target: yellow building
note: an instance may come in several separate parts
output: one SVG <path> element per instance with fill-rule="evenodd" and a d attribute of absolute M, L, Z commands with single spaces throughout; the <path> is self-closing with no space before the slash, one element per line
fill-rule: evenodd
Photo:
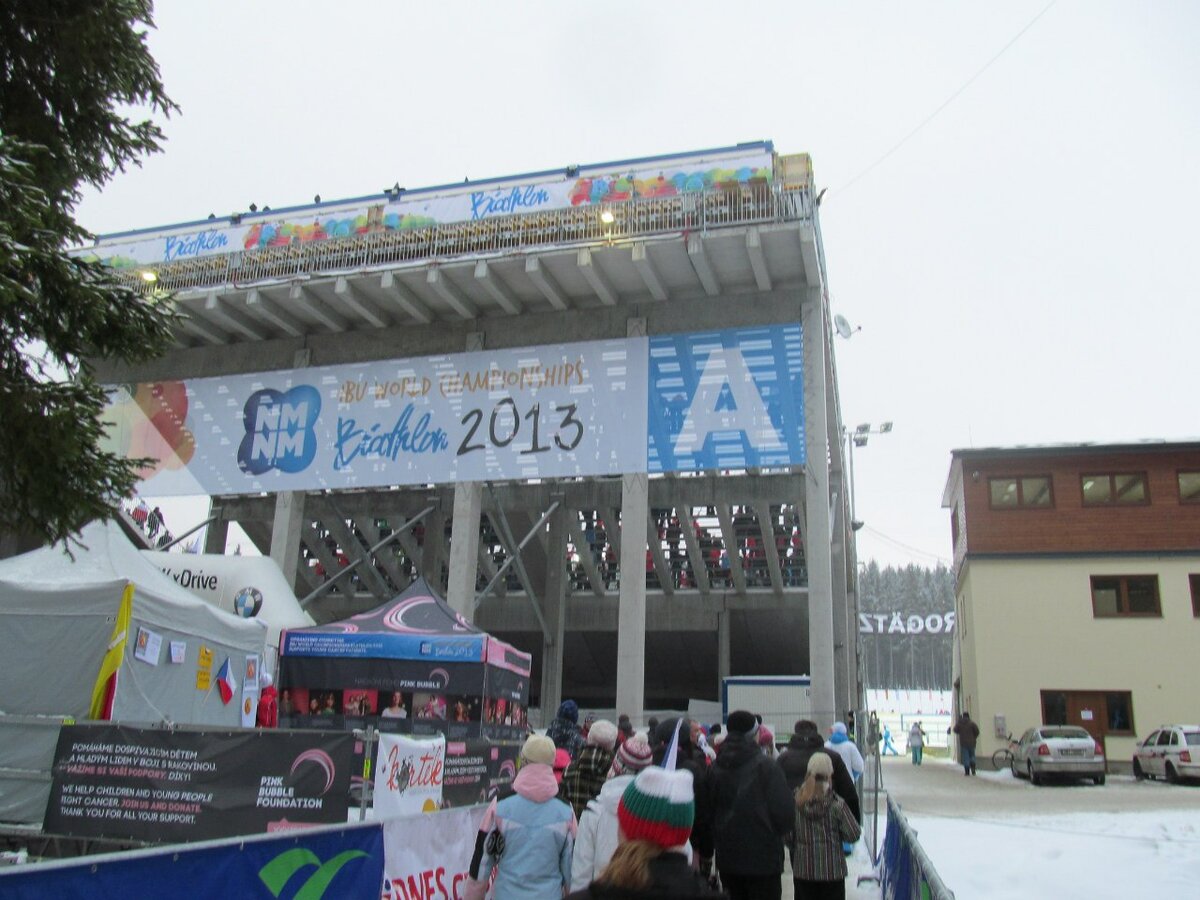
<path fill-rule="evenodd" d="M 1199 718 L 1193 662 L 1200 657 L 1200 443 L 1148 443 L 955 450 L 942 502 L 951 512 L 956 592 L 954 675 L 955 712 L 968 711 L 981 728 L 978 756 L 983 760 L 1005 743 L 1005 736 L 1042 724 L 1077 724 L 1087 729 L 1105 749 L 1110 771 L 1128 771 L 1136 741 L 1164 723 L 1193 722 Z"/>

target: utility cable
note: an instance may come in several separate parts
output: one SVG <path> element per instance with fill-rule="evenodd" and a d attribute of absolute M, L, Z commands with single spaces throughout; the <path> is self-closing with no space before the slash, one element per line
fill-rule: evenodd
<path fill-rule="evenodd" d="M 1039 12 L 1011 39 L 993 56 L 942 103 L 881 156 L 851 179 L 843 187 L 834 189 L 835 194 L 846 192 L 856 183 L 888 159 L 926 126 L 965 91 L 1047 13 L 1058 0 L 1051 1 Z"/>

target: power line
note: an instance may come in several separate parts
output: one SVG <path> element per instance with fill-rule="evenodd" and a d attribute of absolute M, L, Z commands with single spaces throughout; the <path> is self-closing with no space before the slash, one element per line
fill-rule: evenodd
<path fill-rule="evenodd" d="M 1051 1 L 992 57 L 944 101 L 886 152 L 840 188 L 834 189 L 834 194 L 843 193 L 889 158 L 927 125 L 969 87 L 1046 14 L 1058 0 Z"/>
<path fill-rule="evenodd" d="M 867 524 L 863 529 L 878 538 L 896 547 L 903 549 L 919 556 L 930 558 L 944 565 L 949 565 L 950 561 L 939 554 L 928 552 L 904 543 L 883 533 Z"/>

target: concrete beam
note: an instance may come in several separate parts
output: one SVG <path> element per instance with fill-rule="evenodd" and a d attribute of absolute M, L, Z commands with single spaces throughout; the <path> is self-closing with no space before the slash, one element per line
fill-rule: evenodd
<path fill-rule="evenodd" d="M 182 314 L 177 321 L 180 327 L 206 343 L 217 345 L 224 345 L 230 343 L 229 335 L 222 331 L 218 326 L 194 309 L 181 308 Z"/>
<path fill-rule="evenodd" d="M 245 338 L 258 341 L 265 340 L 269 337 L 268 332 L 243 312 L 234 308 L 227 300 L 222 298 L 215 292 L 211 292 L 205 297 L 204 306 L 207 317 L 218 323 L 229 332 L 238 334 Z"/>
<path fill-rule="evenodd" d="M 691 512 L 691 506 L 684 508 L 688 514 L 686 523 L 681 518 L 680 525 L 692 569 L 695 586 L 700 592 L 702 597 L 706 598 L 710 595 L 711 585 L 703 552 L 696 531 L 696 527 Z"/>
<path fill-rule="evenodd" d="M 361 320 L 366 324 L 375 328 L 385 328 L 391 325 L 391 319 L 385 314 L 356 286 L 345 277 L 337 277 L 335 284 L 335 295 Z"/>
<path fill-rule="evenodd" d="M 427 275 L 427 283 L 462 319 L 473 319 L 478 317 L 478 312 L 470 300 L 463 296 L 448 280 L 444 274 L 439 268 L 431 267 Z"/>
<path fill-rule="evenodd" d="M 661 588 L 664 594 L 668 596 L 672 595 L 674 591 L 674 586 L 669 565 L 665 559 L 661 541 L 658 534 L 658 526 L 652 513 L 648 511 L 647 518 L 647 549 Z"/>
<path fill-rule="evenodd" d="M 422 325 L 429 324 L 434 321 L 434 316 L 421 300 L 392 272 L 386 272 L 381 276 L 380 287 L 391 300 L 413 320 Z"/>
<path fill-rule="evenodd" d="M 450 543 L 448 584 L 446 598 L 451 607 L 469 622 L 473 620 L 478 570 L 477 561 L 479 554 L 481 514 L 483 482 L 460 482 L 455 485 L 451 525 L 452 531 Z"/>
<path fill-rule="evenodd" d="M 275 517 L 271 536 L 270 557 L 279 567 L 290 588 L 295 589 L 295 580 L 300 548 L 300 536 L 304 521 L 305 494 L 301 492 L 285 492 L 276 494 Z"/>
<path fill-rule="evenodd" d="M 662 301 L 667 300 L 669 296 L 655 265 L 649 254 L 648 247 L 645 243 L 635 243 L 632 249 L 632 261 L 648 291 L 655 300 Z"/>
<path fill-rule="evenodd" d="M 774 531 L 775 523 L 771 505 L 767 504 L 754 507 L 760 528 L 760 533 L 772 586 L 776 594 L 782 594 L 783 588 L 783 582 L 776 538 Z"/>
<path fill-rule="evenodd" d="M 772 290 L 772 285 L 761 240 L 761 231 L 757 228 L 750 228 L 746 234 L 746 247 L 757 286 L 760 291 L 768 291 Z"/>
<path fill-rule="evenodd" d="M 618 625 L 616 708 L 637 711 L 644 709 L 645 686 L 646 586 L 641 564 L 646 548 L 646 523 L 649 515 L 648 480 L 646 474 L 628 474 L 621 476 L 623 525 L 620 535 L 621 557 L 624 562 L 620 586 L 620 617 Z M 610 534 L 615 520 L 605 522 Z"/>
<path fill-rule="evenodd" d="M 577 251 L 576 258 L 576 264 L 582 274 L 605 306 L 614 306 L 618 301 L 619 297 L 609 278 L 600 270 L 593 257 L 591 250 L 585 247 Z"/>
<path fill-rule="evenodd" d="M 723 542 L 729 564 L 729 571 L 735 590 L 741 595 L 745 595 L 747 588 L 745 574 L 737 542 L 729 505 L 723 503 L 715 506 L 715 510 L 721 527 Z"/>
<path fill-rule="evenodd" d="M 692 233 L 687 238 L 687 253 L 693 269 L 705 291 L 710 297 L 715 297 L 721 293 L 721 286 L 707 257 L 703 239 L 699 234 Z"/>
<path fill-rule="evenodd" d="M 336 333 L 348 330 L 348 322 L 322 302 L 313 293 L 311 289 L 304 285 L 296 284 L 291 287 L 289 294 L 289 303 L 306 311 L 312 319 L 328 331 Z"/>
<path fill-rule="evenodd" d="M 493 298 L 502 309 L 510 315 L 519 315 L 522 311 L 522 305 L 493 271 L 486 260 L 481 260 L 476 263 L 474 271 L 474 277 Z"/>
<path fill-rule="evenodd" d="M 551 274 L 545 270 L 539 258 L 535 256 L 531 256 L 526 259 L 525 272 L 532 282 L 556 310 L 562 311 L 569 309 L 569 304 L 563 292 Z"/>
<path fill-rule="evenodd" d="M 262 321 L 293 337 L 303 337 L 308 331 L 305 323 L 290 312 L 285 310 L 278 304 L 257 290 L 251 290 L 247 296 L 246 305 L 247 310 Z"/>

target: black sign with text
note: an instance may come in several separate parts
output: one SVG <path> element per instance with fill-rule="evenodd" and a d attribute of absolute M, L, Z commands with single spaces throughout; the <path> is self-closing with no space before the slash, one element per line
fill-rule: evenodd
<path fill-rule="evenodd" d="M 63 726 L 56 749 L 51 792 L 44 823 L 45 833 L 165 843 L 212 839 L 346 821 L 354 746 L 353 734 L 282 731 L 173 731 L 101 724 Z"/>

